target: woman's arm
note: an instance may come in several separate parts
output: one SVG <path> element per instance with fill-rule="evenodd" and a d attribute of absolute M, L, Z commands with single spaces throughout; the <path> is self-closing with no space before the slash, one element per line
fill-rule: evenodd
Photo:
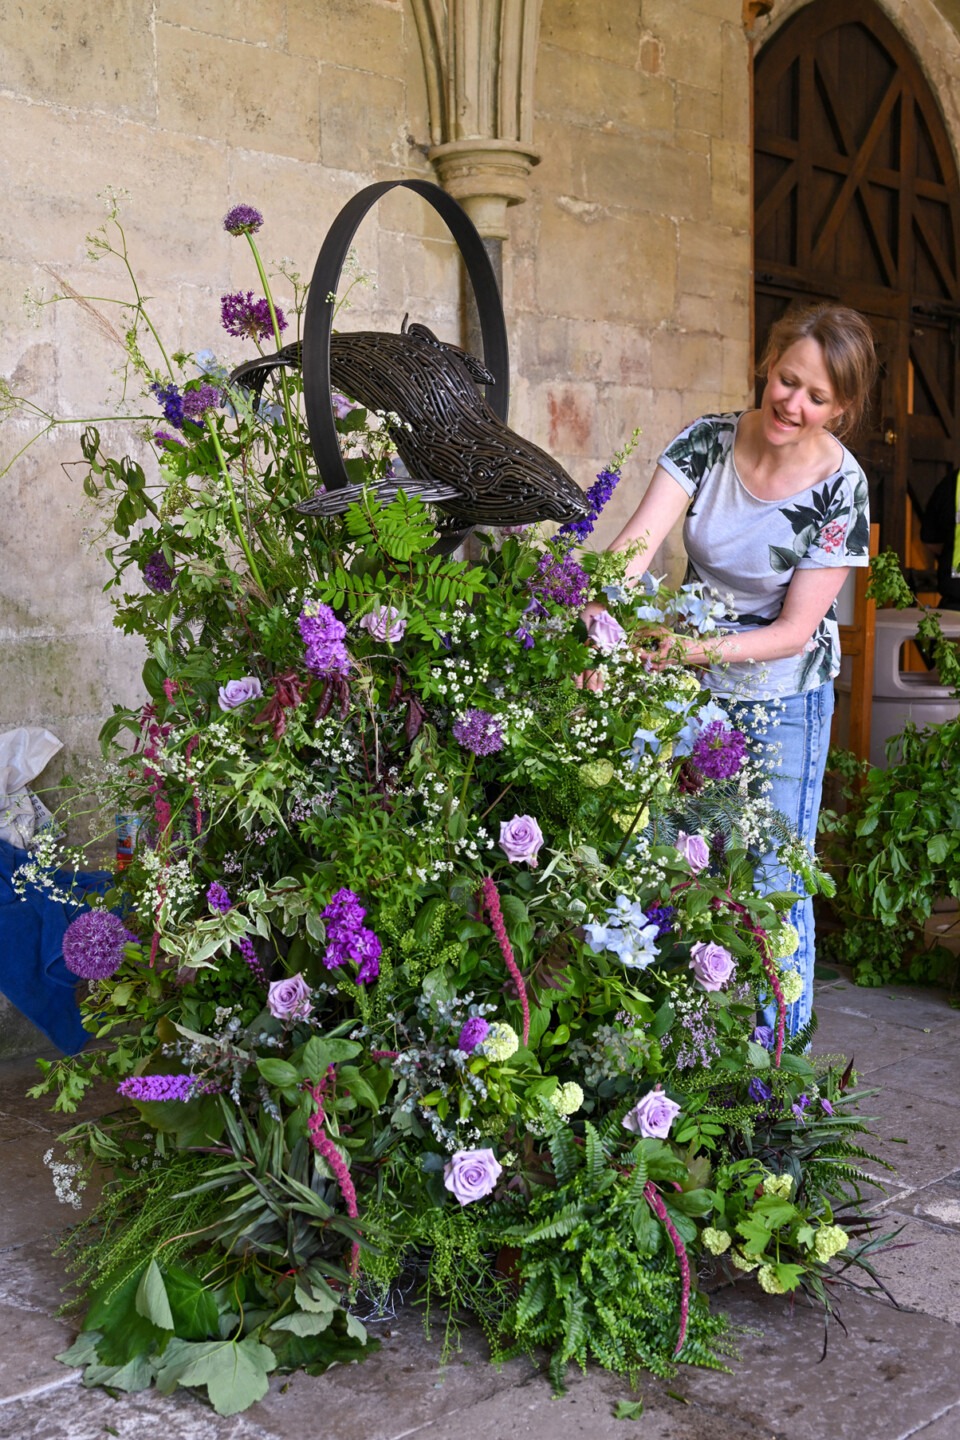
<path fill-rule="evenodd" d="M 675 478 L 658 465 L 649 485 L 633 515 L 608 547 L 610 551 L 623 550 L 636 541 L 644 541 L 644 549 L 629 562 L 626 573 L 628 578 L 644 572 L 648 567 L 650 560 L 689 506 L 691 498 Z"/>
<path fill-rule="evenodd" d="M 671 652 L 680 651 L 683 663 L 695 665 L 749 661 L 771 661 L 801 654 L 840 591 L 849 572 L 849 567 L 837 568 L 798 569 L 790 582 L 780 615 L 770 625 L 711 639 L 676 637 L 671 646 Z"/>

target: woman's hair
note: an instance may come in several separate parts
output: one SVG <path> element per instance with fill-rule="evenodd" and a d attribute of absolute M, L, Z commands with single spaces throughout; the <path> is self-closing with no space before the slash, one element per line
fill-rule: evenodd
<path fill-rule="evenodd" d="M 772 365 L 792 345 L 806 338 L 814 339 L 819 345 L 835 397 L 844 412 L 830 427 L 839 438 L 855 432 L 863 419 L 878 370 L 873 334 L 867 320 L 855 310 L 831 303 L 821 303 L 802 310 L 791 310 L 774 323 L 770 331 L 758 372 L 765 379 Z"/>

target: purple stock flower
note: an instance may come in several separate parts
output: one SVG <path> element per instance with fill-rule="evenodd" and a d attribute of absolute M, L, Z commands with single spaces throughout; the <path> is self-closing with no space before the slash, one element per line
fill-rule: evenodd
<path fill-rule="evenodd" d="M 329 969 L 337 968 L 351 960 L 359 966 L 356 984 L 364 984 L 376 979 L 379 973 L 379 961 L 382 949 L 380 940 L 372 930 L 362 924 L 367 912 L 354 892 L 345 886 L 335 892 L 320 918 L 325 922 L 327 946 L 322 962 Z"/>
<path fill-rule="evenodd" d="M 343 641 L 346 631 L 345 625 L 337 619 L 332 609 L 321 602 L 308 602 L 304 607 L 298 622 L 300 633 L 306 647 L 305 666 L 311 673 L 319 676 L 345 673 L 350 663 Z"/>
<path fill-rule="evenodd" d="M 148 587 L 157 593 L 165 594 L 171 591 L 175 572 L 166 559 L 162 551 L 158 550 L 151 554 L 143 567 L 143 578 Z"/>
<path fill-rule="evenodd" d="M 221 322 L 224 329 L 229 335 L 239 338 L 249 338 L 256 341 L 272 338 L 274 333 L 269 304 L 266 298 L 254 299 L 252 291 L 227 293 L 221 296 Z M 282 310 L 275 306 L 275 312 L 278 330 L 282 331 L 288 327 Z"/>
<path fill-rule="evenodd" d="M 703 727 L 694 743 L 692 754 L 693 763 L 707 779 L 727 779 L 737 774 L 743 764 L 746 742 L 743 732 L 729 727 L 720 721 L 714 721 Z"/>
<path fill-rule="evenodd" d="M 467 1054 L 472 1054 L 486 1038 L 490 1029 L 489 1021 L 480 1016 L 469 1017 L 461 1028 L 456 1048 Z"/>
<path fill-rule="evenodd" d="M 263 224 L 263 216 L 258 210 L 248 204 L 238 204 L 230 209 L 224 218 L 223 227 L 227 232 L 235 236 L 256 233 Z"/>
<path fill-rule="evenodd" d="M 579 609 L 585 603 L 589 590 L 589 581 L 586 571 L 568 554 L 558 559 L 548 552 L 543 555 L 538 564 L 536 575 L 529 582 L 529 590 L 566 608 Z"/>
<path fill-rule="evenodd" d="M 758 1103 L 765 1103 L 770 1100 L 772 1093 L 771 1087 L 758 1078 L 753 1078 L 748 1087 L 748 1093 L 751 1099 Z"/>
<path fill-rule="evenodd" d="M 182 398 L 182 411 L 184 419 L 188 419 L 198 424 L 203 424 L 203 418 L 207 411 L 219 407 L 223 402 L 223 395 L 221 390 L 213 385 L 205 383 L 195 389 L 186 391 Z"/>
<path fill-rule="evenodd" d="M 154 382 L 148 387 L 160 406 L 167 421 L 178 430 L 182 428 L 184 415 L 184 400 L 177 386 L 172 383 L 164 386 L 158 382 Z"/>
<path fill-rule="evenodd" d="M 228 891 L 219 882 L 213 881 L 206 892 L 206 898 L 211 909 L 221 914 L 227 913 L 233 906 Z"/>
<path fill-rule="evenodd" d="M 121 1082 L 117 1088 L 119 1093 L 129 1099 L 145 1102 L 171 1101 L 186 1102 L 199 1093 L 210 1093 L 215 1087 L 208 1082 L 201 1082 L 191 1074 L 159 1075 L 129 1077 Z"/>
<path fill-rule="evenodd" d="M 760 1045 L 767 1050 L 772 1050 L 775 1042 L 775 1033 L 772 1027 L 765 1025 L 758 1025 L 754 1030 L 751 1036 L 751 1040 Z"/>
<path fill-rule="evenodd" d="M 609 500 L 621 477 L 619 472 L 604 470 L 599 473 L 595 482 L 586 492 L 586 498 L 591 508 L 587 516 L 565 523 L 558 531 L 559 536 L 570 537 L 570 543 L 582 543 L 593 531 L 596 521 Z"/>
<path fill-rule="evenodd" d="M 74 918 L 63 933 L 62 956 L 67 969 L 73 974 L 83 979 L 96 980 L 106 979 L 118 969 L 123 959 L 124 945 L 136 942 L 136 938 L 115 914 L 103 910 L 88 910 Z"/>
<path fill-rule="evenodd" d="M 488 712 L 478 708 L 471 708 L 452 725 L 452 733 L 459 744 L 479 757 L 486 756 L 503 749 L 504 740 L 502 728 L 499 720 Z"/>

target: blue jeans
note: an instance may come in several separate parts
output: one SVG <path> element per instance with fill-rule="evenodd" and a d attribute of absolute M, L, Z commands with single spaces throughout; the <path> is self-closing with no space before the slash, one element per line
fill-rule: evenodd
<path fill-rule="evenodd" d="M 771 757 L 769 800 L 776 810 L 780 811 L 803 840 L 814 847 L 834 704 L 833 682 L 827 682 L 816 688 L 767 703 L 772 722 L 765 737 L 755 736 L 762 743 L 777 745 L 779 754 Z M 789 916 L 800 937 L 798 950 L 784 965 L 799 971 L 805 985 L 800 999 L 787 1008 L 787 1030 L 792 1036 L 809 1022 L 813 1006 L 813 982 L 815 951 L 815 930 L 812 898 L 806 894 L 801 878 L 779 863 L 774 852 L 762 857 L 757 872 L 758 889 L 764 894 L 779 891 L 797 891 L 803 896 L 791 909 Z M 749 734 L 756 734 L 749 714 L 755 705 L 735 704 L 728 707 L 737 724 Z M 776 1008 L 774 1004 L 765 1008 L 764 1023 L 776 1025 Z"/>

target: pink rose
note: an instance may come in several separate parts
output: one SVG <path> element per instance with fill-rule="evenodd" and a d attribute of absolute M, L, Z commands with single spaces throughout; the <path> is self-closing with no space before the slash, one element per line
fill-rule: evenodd
<path fill-rule="evenodd" d="M 532 868 L 537 868 L 537 854 L 544 841 L 544 837 L 536 820 L 532 817 L 515 815 L 510 821 L 501 822 L 499 844 L 511 863 L 526 863 Z"/>
<path fill-rule="evenodd" d="M 294 976 L 271 983 L 268 989 L 267 1006 L 273 1016 L 279 1019 L 305 1018 L 311 1013 L 310 990 L 299 972 Z"/>
<path fill-rule="evenodd" d="M 444 1185 L 463 1206 L 491 1194 L 503 1169 L 490 1148 L 457 1151 L 444 1167 Z"/>
<path fill-rule="evenodd" d="M 677 836 L 675 847 L 687 862 L 695 874 L 707 866 L 709 862 L 709 845 L 701 835 L 688 836 L 685 832 L 680 831 Z"/>
<path fill-rule="evenodd" d="M 690 966 L 697 980 L 706 991 L 718 991 L 730 978 L 736 967 L 731 955 L 725 948 L 713 942 L 698 942 L 691 946 Z"/>
<path fill-rule="evenodd" d="M 219 687 L 219 705 L 222 711 L 228 712 L 252 700 L 261 698 L 263 693 L 261 683 L 256 677 L 247 676 L 237 680 L 231 680 L 224 686 Z"/>
<path fill-rule="evenodd" d="M 670 1099 L 658 1085 L 654 1090 L 647 1093 L 625 1116 L 622 1122 L 624 1128 L 645 1138 L 667 1138 L 672 1124 L 682 1106 Z"/>
<path fill-rule="evenodd" d="M 616 619 L 605 610 L 601 610 L 592 617 L 588 630 L 589 641 L 603 654 L 611 654 L 626 640 L 626 632 Z"/>
<path fill-rule="evenodd" d="M 406 627 L 406 621 L 400 616 L 400 611 L 390 605 L 386 607 L 377 607 L 361 619 L 359 623 L 375 640 L 395 643 L 403 637 Z"/>

